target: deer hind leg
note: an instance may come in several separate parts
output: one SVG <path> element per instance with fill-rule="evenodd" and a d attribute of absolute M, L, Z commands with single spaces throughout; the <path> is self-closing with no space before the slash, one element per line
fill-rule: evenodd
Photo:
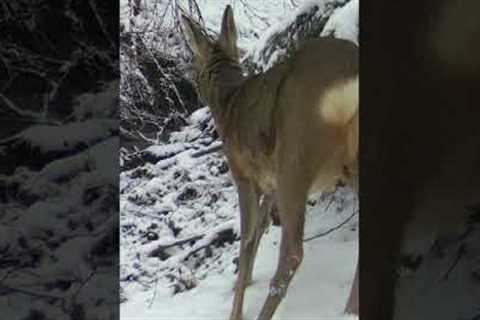
<path fill-rule="evenodd" d="M 357 257 L 355 273 L 354 278 L 347 303 L 344 311 L 346 314 L 350 314 L 359 315 L 359 261 Z M 353 175 L 355 176 L 350 177 L 349 185 L 354 191 L 358 198 L 358 175 Z M 358 162 L 354 163 L 354 167 L 357 168 L 358 173 Z"/>
<path fill-rule="evenodd" d="M 359 290 L 358 267 L 358 261 L 357 264 L 353 283 L 351 289 L 349 297 L 346 305 L 345 312 L 345 313 L 359 315 Z"/>
<path fill-rule="evenodd" d="M 240 207 L 241 238 L 239 264 L 239 270 L 237 280 L 235 287 L 234 299 L 232 311 L 230 315 L 230 320 L 240 320 L 242 317 L 242 313 L 245 290 L 251 277 L 251 266 L 253 263 L 255 251 L 256 233 L 259 217 L 259 194 L 258 189 L 253 181 L 246 179 L 237 179 L 237 184 Z"/>
<path fill-rule="evenodd" d="M 304 213 L 308 186 L 290 188 L 286 188 L 280 184 L 278 192 L 278 207 L 282 230 L 279 260 L 276 272 L 270 283 L 269 294 L 263 306 L 258 319 L 261 320 L 270 320 L 287 291 L 289 284 L 301 262 L 303 257 Z"/>
<path fill-rule="evenodd" d="M 260 206 L 260 218 L 256 227 L 255 235 L 254 246 L 252 253 L 252 257 L 251 257 L 247 272 L 247 286 L 251 284 L 252 280 L 252 275 L 256 257 L 261 239 L 265 231 L 271 223 L 271 211 L 275 209 L 275 200 L 272 194 L 265 194 L 263 201 Z"/>

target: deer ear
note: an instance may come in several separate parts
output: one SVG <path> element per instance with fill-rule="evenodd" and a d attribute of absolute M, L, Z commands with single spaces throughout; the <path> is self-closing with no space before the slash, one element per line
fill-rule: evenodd
<path fill-rule="evenodd" d="M 197 59 L 204 61 L 207 53 L 209 45 L 209 41 L 206 35 L 199 27 L 199 26 L 188 17 L 182 14 L 182 22 L 187 41 L 189 45 L 194 53 Z"/>
<path fill-rule="evenodd" d="M 238 58 L 237 45 L 236 47 L 237 37 L 237 33 L 236 29 L 233 15 L 233 11 L 230 5 L 227 5 L 224 12 L 222 22 L 220 37 L 220 42 L 222 46 L 227 52 L 227 53 L 231 55 L 236 59 Z"/>

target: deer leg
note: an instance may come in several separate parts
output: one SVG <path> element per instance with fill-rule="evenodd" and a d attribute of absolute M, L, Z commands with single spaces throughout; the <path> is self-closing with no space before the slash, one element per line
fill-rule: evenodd
<path fill-rule="evenodd" d="M 256 227 L 254 247 L 248 268 L 247 275 L 247 286 L 251 284 L 252 280 L 252 276 L 255 260 L 257 254 L 260 241 L 265 231 L 270 224 L 271 215 L 271 210 L 273 210 L 275 205 L 273 196 L 270 194 L 264 195 L 264 199 L 260 207 L 260 218 L 258 223 Z"/>
<path fill-rule="evenodd" d="M 241 219 L 240 220 L 241 238 L 239 264 L 239 271 L 235 288 L 233 307 L 230 316 L 230 320 L 240 320 L 242 317 L 242 312 L 245 290 L 249 279 L 250 265 L 253 264 L 256 235 L 256 230 L 258 222 L 258 212 L 259 196 L 255 185 L 251 180 L 245 179 L 237 179 L 237 185 L 239 197 Z"/>
<path fill-rule="evenodd" d="M 280 251 L 277 270 L 270 283 L 269 293 L 260 313 L 258 320 L 267 320 L 271 319 L 279 304 L 285 295 L 291 280 L 295 274 L 303 258 L 304 215 L 306 198 L 306 187 L 304 192 L 298 192 L 303 188 L 291 188 L 289 193 L 279 189 L 279 212 L 282 231 Z"/>
<path fill-rule="evenodd" d="M 359 261 L 357 257 L 357 261 L 356 268 L 354 278 L 350 291 L 349 297 L 344 311 L 346 314 L 350 314 L 359 315 Z M 352 171 L 353 174 L 348 178 L 350 178 L 348 183 L 358 198 L 359 193 L 358 192 L 358 159 L 349 166 L 354 169 Z M 353 140 L 352 144 L 356 142 L 358 145 L 358 115 L 356 118 L 356 126 L 357 133 L 356 138 L 352 139 Z"/>
<path fill-rule="evenodd" d="M 345 313 L 359 315 L 359 293 L 358 266 L 358 261 L 353 282 L 350 293 L 345 310 Z"/>

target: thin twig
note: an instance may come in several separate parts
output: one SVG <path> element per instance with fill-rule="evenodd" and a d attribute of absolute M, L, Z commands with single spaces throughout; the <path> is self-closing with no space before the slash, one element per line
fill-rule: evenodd
<path fill-rule="evenodd" d="M 327 204 L 327 206 L 326 206 L 324 211 L 327 212 L 329 209 L 331 205 L 335 200 L 335 195 L 333 194 L 330 199 L 330 200 Z"/>
<path fill-rule="evenodd" d="M 311 237 L 306 238 L 302 241 L 307 242 L 311 240 L 325 236 L 331 233 L 336 230 L 340 229 L 340 228 L 351 220 L 358 212 L 358 211 L 359 210 L 355 211 L 348 217 L 342 222 L 338 225 L 327 230 L 326 231 Z"/>
<path fill-rule="evenodd" d="M 32 296 L 40 298 L 55 299 L 60 300 L 64 300 L 65 298 L 64 296 L 60 296 L 42 293 L 12 287 L 1 284 L 0 285 L 0 289 L 4 289 L 8 291 L 11 291 L 25 295 Z"/>
<path fill-rule="evenodd" d="M 97 23 L 102 31 L 102 32 L 113 50 L 117 50 L 117 49 L 110 35 L 104 22 L 99 13 L 95 3 L 91 0 L 88 1 L 89 6 L 93 13 L 97 22 Z"/>
<path fill-rule="evenodd" d="M 160 260 L 158 260 L 157 265 L 157 270 L 155 280 L 154 290 L 153 295 L 149 303 L 148 308 L 151 308 L 152 305 L 154 300 L 155 300 L 157 293 L 158 282 L 160 267 Z"/>
<path fill-rule="evenodd" d="M 444 275 L 441 280 L 443 281 L 447 280 L 450 274 L 456 266 L 460 260 L 461 258 L 466 252 L 465 244 L 463 244 L 458 248 L 457 253 L 457 254 L 452 262 L 452 263 Z"/>
<path fill-rule="evenodd" d="M 96 272 L 96 268 L 94 268 L 80 284 L 76 291 L 75 292 L 72 297 L 72 301 L 76 301 L 76 299 L 79 293 L 84 286 L 89 282 Z"/>

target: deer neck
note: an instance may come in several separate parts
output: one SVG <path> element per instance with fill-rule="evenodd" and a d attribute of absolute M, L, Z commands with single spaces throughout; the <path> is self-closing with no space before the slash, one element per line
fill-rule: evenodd
<path fill-rule="evenodd" d="M 203 76 L 204 87 L 202 91 L 208 102 L 218 130 L 225 143 L 225 128 L 231 120 L 232 108 L 233 110 L 235 104 L 234 102 L 237 95 L 245 80 L 240 65 L 236 62 L 227 58 L 219 57 L 211 61 Z"/>

